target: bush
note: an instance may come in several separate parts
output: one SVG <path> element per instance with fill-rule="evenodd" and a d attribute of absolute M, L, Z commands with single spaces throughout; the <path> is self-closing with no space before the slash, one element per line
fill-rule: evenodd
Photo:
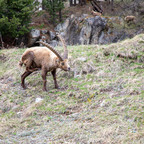
<path fill-rule="evenodd" d="M 29 32 L 29 24 L 31 20 L 31 17 L 35 9 L 38 2 L 34 0 L 0 0 L 0 31 L 3 37 L 4 36 L 9 36 L 13 38 L 17 38 L 22 35 L 23 35 L 28 32 Z"/>
<path fill-rule="evenodd" d="M 57 17 L 59 17 L 59 22 L 63 21 L 62 20 L 62 13 L 61 12 L 64 7 L 64 2 L 61 0 L 43 0 L 43 4 L 45 8 L 49 13 L 50 14 L 50 18 L 54 26 L 57 22 Z"/>

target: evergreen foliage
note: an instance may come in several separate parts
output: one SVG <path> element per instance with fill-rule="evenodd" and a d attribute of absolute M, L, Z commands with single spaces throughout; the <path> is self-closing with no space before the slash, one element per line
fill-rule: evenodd
<path fill-rule="evenodd" d="M 61 11 L 64 7 L 64 3 L 63 0 L 43 0 L 43 4 L 48 12 L 49 12 L 53 25 L 57 22 L 56 20 L 58 16 L 59 18 L 60 23 L 62 19 L 62 17 Z"/>
<path fill-rule="evenodd" d="M 0 0 L 0 31 L 3 36 L 9 36 L 15 38 L 20 36 L 23 35 L 29 31 L 29 25 L 31 18 L 32 12 L 33 14 L 34 9 L 38 3 L 37 1 L 33 0 Z"/>

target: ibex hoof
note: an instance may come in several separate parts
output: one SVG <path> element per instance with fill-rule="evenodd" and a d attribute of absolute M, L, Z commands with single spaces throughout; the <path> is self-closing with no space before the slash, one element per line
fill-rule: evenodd
<path fill-rule="evenodd" d="M 55 89 L 62 89 L 58 86 L 55 86 Z"/>
<path fill-rule="evenodd" d="M 24 85 L 21 85 L 24 90 L 28 88 Z"/>
<path fill-rule="evenodd" d="M 47 89 L 45 88 L 41 89 L 46 92 L 47 92 Z"/>

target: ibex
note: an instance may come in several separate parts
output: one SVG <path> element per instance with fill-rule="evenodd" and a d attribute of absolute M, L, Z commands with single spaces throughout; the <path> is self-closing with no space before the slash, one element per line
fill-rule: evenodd
<path fill-rule="evenodd" d="M 132 22 L 134 22 L 135 24 L 136 18 L 135 16 L 126 16 L 124 19 L 127 23 Z"/>
<path fill-rule="evenodd" d="M 102 13 L 94 11 L 93 9 L 91 12 L 91 14 L 94 16 L 101 16 L 102 14 Z"/>
<path fill-rule="evenodd" d="M 43 87 L 43 91 L 47 91 L 46 86 L 46 80 L 47 72 L 51 72 L 51 73 L 53 76 L 55 87 L 55 88 L 59 88 L 58 83 L 57 85 L 56 74 L 56 69 L 59 68 L 60 68 L 65 71 L 69 71 L 70 69 L 70 67 L 68 63 L 68 52 L 67 47 L 63 38 L 59 35 L 57 35 L 62 42 L 64 49 L 64 57 L 62 58 L 58 52 L 51 46 L 46 43 L 40 41 L 37 43 L 40 43 L 47 47 L 34 47 L 26 49 L 26 51 L 24 52 L 20 61 L 19 64 L 21 66 L 24 64 L 26 68 L 25 72 L 21 75 L 21 85 L 24 89 L 26 88 L 25 83 L 25 78 L 31 74 L 33 72 L 39 69 L 43 70 L 42 71 Z"/>
<path fill-rule="evenodd" d="M 89 7 L 89 9 L 90 13 L 94 16 L 102 16 L 102 13 L 94 11 L 92 7 Z"/>

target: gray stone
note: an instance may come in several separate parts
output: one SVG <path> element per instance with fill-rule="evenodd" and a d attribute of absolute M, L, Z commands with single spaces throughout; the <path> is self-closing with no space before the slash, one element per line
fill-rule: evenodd
<path fill-rule="evenodd" d="M 81 57 L 76 60 L 78 60 L 84 62 L 88 61 L 87 60 L 85 57 Z"/>
<path fill-rule="evenodd" d="M 40 39 L 38 40 L 46 43 L 46 40 L 44 39 Z M 39 45 L 41 46 L 45 46 L 44 45 L 40 43 Z"/>
<path fill-rule="evenodd" d="M 58 45 L 58 41 L 54 40 L 53 39 L 50 43 L 51 46 L 56 47 Z"/>
<path fill-rule="evenodd" d="M 50 40 L 54 40 L 56 36 L 54 32 L 50 31 L 49 32 Z"/>
<path fill-rule="evenodd" d="M 40 35 L 40 30 L 36 29 L 32 29 L 30 33 L 30 36 L 33 38 L 38 38 Z"/>
<path fill-rule="evenodd" d="M 32 29 L 30 33 L 29 34 L 28 42 L 28 46 L 33 46 L 37 39 L 39 39 L 40 35 L 40 30 L 36 29 Z"/>
<path fill-rule="evenodd" d="M 124 23 L 123 19 L 119 17 L 103 18 L 105 17 L 96 16 L 94 17 L 90 17 L 86 14 L 81 15 L 83 16 L 77 17 L 73 15 L 66 19 L 64 23 L 59 24 L 55 29 L 55 31 L 56 31 L 62 35 L 66 42 L 66 44 L 70 45 L 85 44 L 83 45 L 92 44 L 106 44 L 114 42 L 119 42 L 117 41 L 122 40 L 130 36 L 122 29 L 118 29 L 114 28 L 113 24 L 116 23 L 116 24 L 123 25 Z"/>
<path fill-rule="evenodd" d="M 68 17 L 64 23 L 58 25 L 55 29 L 55 31 L 60 32 L 58 33 L 62 34 L 65 39 L 66 43 L 70 45 L 81 44 L 94 44 L 98 43 L 98 41 L 99 33 L 105 28 L 106 22 L 105 18 L 102 18 L 98 16 L 90 18 L 89 19 L 87 14 L 84 14 L 80 17 L 76 17 L 73 15 L 72 14 L 69 18 Z"/>
<path fill-rule="evenodd" d="M 42 35 L 43 34 L 47 34 L 48 32 L 48 30 L 44 29 L 46 30 L 41 30 Z"/>
<path fill-rule="evenodd" d="M 39 97 L 40 98 L 36 98 L 35 102 L 38 103 L 42 101 L 43 101 L 43 99 Z"/>

